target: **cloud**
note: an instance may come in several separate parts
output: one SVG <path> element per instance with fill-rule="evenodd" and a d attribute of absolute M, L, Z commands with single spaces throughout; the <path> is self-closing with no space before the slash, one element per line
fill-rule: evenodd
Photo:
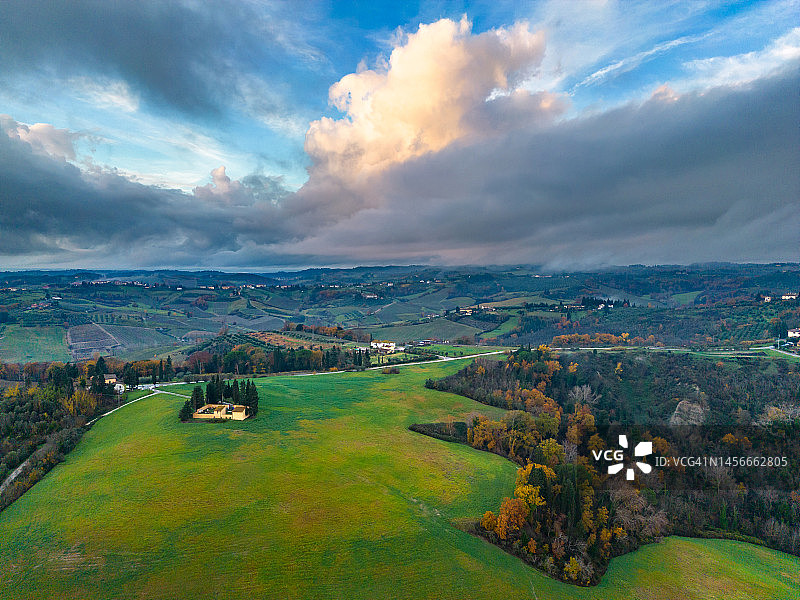
<path fill-rule="evenodd" d="M 197 266 L 264 269 L 277 266 L 427 262 L 432 263 L 540 263 L 556 268 L 635 263 L 692 262 L 710 260 L 759 261 L 796 260 L 800 239 L 800 163 L 796 130 L 800 112 L 796 99 L 800 76 L 796 59 L 747 82 L 676 93 L 672 81 L 643 102 L 631 102 L 604 113 L 565 119 L 563 97 L 519 89 L 540 62 L 545 41 L 524 23 L 475 35 L 467 21 L 442 20 L 400 37 L 385 64 L 344 76 L 332 87 L 330 97 L 345 115 L 312 123 L 306 139 L 312 162 L 307 183 L 295 193 L 288 192 L 282 179 L 257 173 L 236 179 L 221 165 L 212 170 L 210 181 L 189 193 L 136 183 L 116 172 L 100 169 L 85 171 L 70 163 L 75 133 L 43 124 L 28 126 L 5 117 L 0 123 L 0 261 L 10 266 Z"/>
<path fill-rule="evenodd" d="M 111 80 L 103 79 L 97 80 L 86 77 L 75 77 L 69 81 L 78 97 L 100 108 L 114 108 L 130 113 L 137 111 L 139 107 L 139 97 L 133 93 L 127 83 L 121 80 Z"/>
<path fill-rule="evenodd" d="M 472 35 L 470 22 L 464 17 L 459 23 L 446 18 L 427 25 L 420 25 L 416 33 L 403 34 L 387 61 L 373 69 L 363 68 L 344 77 L 330 88 L 330 102 L 346 115 L 339 119 L 325 118 L 312 122 L 307 133 L 305 147 L 314 162 L 314 169 L 347 177 L 382 169 L 389 165 L 442 149 L 456 141 L 476 136 L 482 137 L 511 120 L 497 119 L 498 105 L 507 109 L 516 108 L 516 117 L 531 120 L 558 112 L 561 103 L 549 94 L 531 95 L 525 92 L 496 100 L 489 100 L 496 91 L 511 93 L 538 65 L 544 52 L 544 34 L 531 32 L 527 23 L 520 22 L 512 26 Z"/>
<path fill-rule="evenodd" d="M 76 155 L 73 143 L 81 135 L 64 129 L 58 129 L 49 124 L 39 123 L 28 125 L 16 122 L 7 115 L 0 115 L 0 131 L 4 131 L 9 137 L 27 143 L 36 153 L 63 159 L 75 160 Z"/>
<path fill-rule="evenodd" d="M 4 57 L 1 79 L 12 82 L 15 78 L 36 76 L 73 84 L 77 97 L 134 111 L 142 100 L 152 108 L 181 112 L 192 116 L 219 115 L 246 97 L 247 90 L 256 86 L 273 91 L 272 101 L 258 105 L 260 111 L 277 110 L 277 118 L 286 119 L 287 104 L 273 93 L 279 82 L 286 81 L 291 70 L 285 66 L 299 56 L 304 61 L 313 61 L 317 55 L 313 47 L 304 42 L 298 28 L 289 24 L 282 13 L 286 7 L 271 3 L 227 2 L 198 3 L 190 1 L 162 2 L 150 0 L 119 2 L 25 0 L 4 3 L 0 27 L 0 56 Z"/>
<path fill-rule="evenodd" d="M 689 81 L 675 84 L 684 87 L 692 83 L 701 82 L 709 87 L 747 83 L 759 78 L 780 72 L 789 64 L 796 62 L 800 59 L 800 27 L 796 27 L 774 41 L 762 50 L 731 56 L 722 56 L 696 60 L 689 62 L 685 66 L 691 75 Z"/>
<path fill-rule="evenodd" d="M 457 144 L 388 168 L 368 180 L 370 204 L 344 212 L 335 223 L 297 242 L 281 243 L 278 250 L 304 257 L 334 257 L 340 263 L 378 262 L 491 263 L 543 262 L 555 267 L 718 260 L 745 261 L 796 260 L 800 237 L 800 167 L 796 131 L 800 110 L 794 96 L 800 80 L 797 68 L 736 88 L 721 87 L 678 97 L 665 91 L 641 104 L 632 103 L 603 114 L 554 123 L 546 127 L 524 127 L 494 139 L 472 144 Z M 365 194 L 358 186 L 326 188 L 313 178 L 300 195 L 313 191 L 321 207 L 341 196 Z"/>
<path fill-rule="evenodd" d="M 51 127 L 29 127 L 4 118 L 0 123 L 0 255 L 2 262 L 14 267 L 70 264 L 155 266 L 169 264 L 174 266 L 202 264 L 219 253 L 238 251 L 255 236 L 264 244 L 289 239 L 274 216 L 277 201 L 288 193 L 277 179 L 253 174 L 240 182 L 230 180 L 222 166 L 212 174 L 214 184 L 199 188 L 195 194 L 145 185 L 130 180 L 113 171 L 97 169 L 84 171 L 51 152 L 41 151 L 37 144 L 44 136 L 38 135 L 32 142 L 14 133 L 28 131 L 53 133 Z"/>
<path fill-rule="evenodd" d="M 637 68 L 650 58 L 669 51 L 680 46 L 697 42 L 707 38 L 709 34 L 693 36 L 686 36 L 660 43 L 649 49 L 619 60 L 592 73 L 574 86 L 573 90 L 583 86 L 596 85 L 606 79 L 614 76 L 618 74 L 627 72 Z"/>

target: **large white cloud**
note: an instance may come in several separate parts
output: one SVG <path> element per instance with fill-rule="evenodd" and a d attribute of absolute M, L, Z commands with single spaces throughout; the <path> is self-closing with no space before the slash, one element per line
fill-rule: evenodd
<path fill-rule="evenodd" d="M 507 124 L 508 120 L 497 120 L 496 113 L 499 106 L 516 109 L 517 125 L 520 119 L 534 120 L 559 111 L 560 102 L 550 94 L 531 94 L 515 90 L 517 85 L 532 73 L 544 55 L 545 41 L 543 33 L 531 31 L 527 23 L 520 22 L 511 27 L 492 30 L 479 34 L 471 34 L 471 23 L 465 18 L 458 22 L 446 19 L 420 26 L 417 32 L 404 35 L 386 62 L 373 69 L 362 68 L 344 77 L 330 88 L 330 102 L 346 115 L 339 119 L 325 118 L 312 122 L 307 134 L 305 147 L 314 162 L 315 170 L 346 178 L 372 173 L 393 164 L 443 148 L 458 140 L 487 135 Z"/>

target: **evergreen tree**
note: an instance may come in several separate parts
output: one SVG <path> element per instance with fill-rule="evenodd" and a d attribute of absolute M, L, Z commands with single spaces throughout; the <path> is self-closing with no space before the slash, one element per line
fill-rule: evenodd
<path fill-rule="evenodd" d="M 139 376 L 137 371 L 132 363 L 125 363 L 123 370 L 123 383 L 130 388 L 134 388 L 138 387 L 139 383 Z"/>
<path fill-rule="evenodd" d="M 259 404 L 259 396 L 257 388 L 253 382 L 248 380 L 245 386 L 245 390 L 244 394 L 245 398 L 245 403 L 248 407 L 249 413 L 253 416 L 257 415 Z"/>
<path fill-rule="evenodd" d="M 172 362 L 171 356 L 168 356 L 164 369 L 164 376 L 167 381 L 172 380 L 175 374 L 174 368 Z"/>
<path fill-rule="evenodd" d="M 196 411 L 199 408 L 204 404 L 203 390 L 202 390 L 201 386 L 195 386 L 192 392 L 191 402 L 192 404 L 192 412 Z"/>
<path fill-rule="evenodd" d="M 363 358 L 363 364 L 366 368 L 371 366 L 371 359 L 369 349 L 365 349 L 364 355 Z"/>
<path fill-rule="evenodd" d="M 218 389 L 216 378 L 212 378 L 207 384 L 206 389 L 206 404 L 218 404 L 221 399 L 221 394 Z"/>
<path fill-rule="evenodd" d="M 186 400 L 183 405 L 179 413 L 179 417 L 181 421 L 186 421 L 192 418 L 192 409 L 191 404 L 192 400 Z"/>
<path fill-rule="evenodd" d="M 237 379 L 236 381 L 235 379 L 231 387 L 231 399 L 234 404 L 240 404 L 241 394 Z"/>
<path fill-rule="evenodd" d="M 107 367 L 103 357 L 101 355 L 97 361 L 95 366 L 95 370 L 94 374 L 103 377 L 105 374 Z"/>

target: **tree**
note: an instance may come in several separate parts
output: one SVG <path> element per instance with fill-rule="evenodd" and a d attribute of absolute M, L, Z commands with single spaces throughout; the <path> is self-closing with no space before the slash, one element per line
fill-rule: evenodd
<path fill-rule="evenodd" d="M 94 375 L 102 377 L 105 375 L 107 367 L 104 359 L 101 355 L 97 360 L 95 366 L 95 370 Z"/>
<path fill-rule="evenodd" d="M 528 505 L 524 500 L 517 498 L 504 498 L 497 519 L 497 524 L 496 531 L 499 537 L 504 540 L 521 529 L 530 511 Z"/>
<path fill-rule="evenodd" d="M 134 365 L 130 363 L 126 363 L 123 368 L 123 383 L 130 388 L 134 388 L 138 387 L 139 383 L 139 374 Z"/>
<path fill-rule="evenodd" d="M 194 412 L 203 405 L 204 401 L 203 392 L 201 386 L 195 386 L 192 392 L 191 400 L 192 408 L 192 412 Z"/>
<path fill-rule="evenodd" d="M 192 418 L 192 404 L 193 400 L 186 400 L 183 405 L 179 413 L 179 419 L 184 422 Z"/>
<path fill-rule="evenodd" d="M 231 399 L 234 404 L 240 404 L 241 397 L 239 385 L 237 380 L 234 380 L 231 386 Z"/>
<path fill-rule="evenodd" d="M 248 380 L 245 385 L 244 396 L 245 405 L 248 407 L 248 411 L 251 416 L 255 416 L 257 414 L 259 406 L 259 396 L 257 388 L 252 381 Z"/>
<path fill-rule="evenodd" d="M 164 378 L 168 381 L 172 380 L 175 374 L 174 368 L 172 362 L 171 356 L 168 356 L 164 368 Z"/>
<path fill-rule="evenodd" d="M 217 404 L 221 399 L 221 394 L 218 394 L 218 391 L 215 378 L 213 378 L 206 384 L 206 404 Z"/>
<path fill-rule="evenodd" d="M 773 318 L 770 322 L 770 326 L 769 331 L 771 336 L 777 338 L 786 338 L 788 334 L 788 328 L 786 322 L 779 318 Z"/>

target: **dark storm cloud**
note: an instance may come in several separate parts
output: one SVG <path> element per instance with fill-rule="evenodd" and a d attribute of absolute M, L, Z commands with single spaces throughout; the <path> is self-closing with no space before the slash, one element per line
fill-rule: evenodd
<path fill-rule="evenodd" d="M 87 260 L 110 264 L 175 265 L 200 265 L 210 256 L 224 251 L 236 252 L 242 245 L 241 233 L 252 221 L 261 223 L 260 234 L 274 241 L 285 237 L 277 227 L 270 227 L 268 223 L 277 223 L 273 216 L 276 203 L 286 192 L 275 178 L 253 175 L 244 185 L 236 182 L 239 200 L 244 206 L 235 206 L 216 197 L 213 186 L 207 186 L 205 195 L 192 195 L 133 182 L 113 172 L 97 170 L 86 172 L 58 157 L 47 154 L 26 142 L 8 135 L 18 124 L 5 118 L 0 129 L 0 254 L 6 267 L 20 266 L 36 260 L 52 263 Z"/>
<path fill-rule="evenodd" d="M 778 78 L 757 81 L 746 87 L 717 89 L 673 99 L 657 98 L 590 118 L 582 118 L 544 128 L 522 130 L 488 142 L 450 148 L 396 167 L 369 181 L 370 208 L 356 212 L 322 234 L 299 245 L 306 254 L 346 254 L 353 260 L 414 260 L 426 256 L 446 262 L 547 262 L 554 265 L 717 260 L 797 260 L 800 243 L 800 165 L 797 124 L 800 120 L 797 92 L 800 78 L 796 69 Z"/>
<path fill-rule="evenodd" d="M 62 2 L 35 0 L 14 0 L 3 3 L 0 12 L 0 55 L 3 65 L 0 78 L 36 73 L 55 78 L 86 75 L 123 79 L 151 102 L 190 113 L 217 112 L 232 95 L 246 93 L 252 82 L 236 79 L 241 73 L 270 72 L 277 80 L 286 70 L 287 47 L 275 20 L 244 3 L 214 2 L 203 3 L 146 1 L 120 2 L 77 0 Z M 265 113 L 282 110 L 267 95 L 261 94 L 254 109 Z"/>

